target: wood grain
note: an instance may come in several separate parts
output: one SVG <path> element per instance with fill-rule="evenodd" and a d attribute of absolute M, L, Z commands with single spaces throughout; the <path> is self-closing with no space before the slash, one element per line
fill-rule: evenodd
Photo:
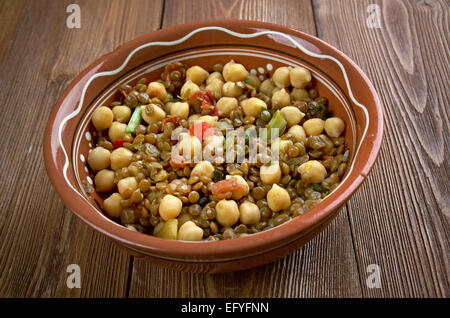
<path fill-rule="evenodd" d="M 126 0 L 75 1 L 81 8 L 81 29 L 67 29 L 66 24 L 66 6 L 74 1 L 28 0 L 0 1 L 0 100 L 2 136 L 0 140 L 0 192 L 3 196 L 0 205 L 0 297 L 372 297 L 449 297 L 449 165 L 448 161 L 449 127 L 449 5 L 448 1 L 352 0 L 204 0 Z M 129 255 L 108 239 L 92 230 L 67 210 L 51 186 L 43 165 L 42 140 L 47 118 L 56 100 L 71 80 L 97 58 L 136 36 L 170 25 L 208 19 L 244 19 L 265 21 L 285 25 L 320 37 L 349 55 L 366 73 L 375 85 L 385 108 L 385 139 L 378 161 L 370 176 L 330 225 L 307 245 L 276 262 L 247 271 L 217 275 L 180 273 L 145 262 Z M 66 285 L 68 264 L 79 264 L 81 271 L 81 289 L 69 289 Z M 379 4 L 382 29 L 371 29 L 366 25 L 368 4 Z M 368 288 L 366 282 L 369 264 L 379 264 L 381 272 L 381 288 Z"/>
<path fill-rule="evenodd" d="M 66 24 L 66 8 L 70 1 L 25 1 L 12 11 L 15 15 L 6 20 L 0 19 L 4 23 L 16 19 L 16 29 L 8 35 L 13 39 L 1 43 L 0 52 L 6 52 L 0 69 L 2 86 L 0 97 L 2 110 L 1 125 L 6 132 L 0 142 L 2 157 L 0 168 L 8 172 L 0 175 L 0 189 L 7 199 L 0 202 L 0 219 L 0 296 L 25 297 L 79 296 L 112 297 L 126 296 L 131 257 L 106 238 L 90 229 L 65 208 L 53 189 L 46 175 L 42 154 L 42 139 L 46 121 L 52 107 L 70 80 L 96 59 L 126 41 L 159 27 L 162 10 L 162 1 L 86 1 L 77 1 L 81 8 L 82 29 L 67 29 Z M 70 289 L 66 287 L 67 267 L 71 263 L 80 264 L 82 289 Z M 137 16 L 143 11 L 148 12 L 148 19 L 134 19 L 124 22 L 123 17 L 128 15 Z"/>
<path fill-rule="evenodd" d="M 380 95 L 385 111 L 385 139 L 377 165 L 367 181 L 348 203 L 358 266 L 364 270 L 371 263 L 379 264 L 382 272 L 382 289 L 363 289 L 363 296 L 434 297 L 449 297 L 449 268 L 448 264 L 449 240 L 449 166 L 448 161 L 449 127 L 448 114 L 449 96 L 448 85 L 450 81 L 448 35 L 448 1 L 357 1 L 333 1 L 333 5 L 328 1 L 320 0 L 315 2 L 316 21 L 322 31 L 322 38 L 342 50 L 355 60 L 369 76 Z M 377 3 L 381 9 L 382 29 L 372 29 L 365 26 L 368 3 Z"/>

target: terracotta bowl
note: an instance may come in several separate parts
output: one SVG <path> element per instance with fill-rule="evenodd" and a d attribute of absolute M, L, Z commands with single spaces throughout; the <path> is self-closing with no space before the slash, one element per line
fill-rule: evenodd
<path fill-rule="evenodd" d="M 220 272 L 246 269 L 270 262 L 297 249 L 323 230 L 337 214 L 339 209 L 350 197 L 366 178 L 376 159 L 381 145 L 383 130 L 383 119 L 381 103 L 371 83 L 357 65 L 341 52 L 319 39 L 296 30 L 272 24 L 250 21 L 237 21 L 228 20 L 199 22 L 171 27 L 146 34 L 119 47 L 113 52 L 98 59 L 79 75 L 68 87 L 58 101 L 49 118 L 44 137 L 44 156 L 48 174 L 56 190 L 68 208 L 88 225 L 126 248 L 135 255 L 176 269 L 197 272 Z M 328 98 L 330 107 L 334 114 L 344 119 L 346 123 L 345 141 L 351 152 L 351 161 L 342 182 L 327 198 L 306 213 L 273 229 L 245 237 L 230 240 L 207 242 L 186 242 L 162 239 L 131 231 L 105 216 L 101 211 L 102 199 L 97 193 L 88 194 L 84 191 L 83 182 L 93 183 L 93 176 L 87 168 L 86 159 L 95 137 L 95 130 L 90 122 L 93 111 L 101 105 L 107 105 L 116 97 L 118 86 L 124 83 L 136 83 L 140 77 L 158 80 L 164 66 L 171 61 L 181 61 L 189 65 L 200 65 L 209 70 L 214 64 L 226 62 L 231 59 L 237 60 L 262 79 L 270 77 L 273 70 L 282 65 L 306 67 L 311 71 L 319 94 Z"/>

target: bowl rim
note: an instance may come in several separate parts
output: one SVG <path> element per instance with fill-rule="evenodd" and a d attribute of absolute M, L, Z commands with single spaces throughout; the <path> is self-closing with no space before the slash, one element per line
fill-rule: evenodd
<path fill-rule="evenodd" d="M 310 232 L 334 215 L 337 210 L 345 203 L 364 181 L 374 165 L 379 153 L 383 137 L 383 108 L 379 97 L 372 83 L 358 65 L 341 51 L 319 38 L 301 31 L 288 27 L 271 23 L 249 20 L 233 20 L 207 20 L 175 25 L 147 33 L 124 43 L 111 52 L 97 59 L 73 79 L 58 99 L 49 116 L 45 130 L 43 147 L 45 166 L 49 177 L 55 189 L 65 204 L 74 214 L 91 227 L 112 239 L 142 253 L 145 252 L 152 256 L 174 260 L 190 261 L 189 257 L 195 257 L 192 261 L 199 262 L 203 261 L 210 262 L 235 259 L 249 257 L 252 250 L 254 254 L 260 254 L 287 244 L 301 236 Z M 332 52 L 337 59 L 345 61 L 349 65 L 360 75 L 372 96 L 377 116 L 373 118 L 375 122 L 376 132 L 372 139 L 369 155 L 366 162 L 352 173 L 358 173 L 357 177 L 332 201 L 325 205 L 323 201 L 302 215 L 272 229 L 263 231 L 246 237 L 242 237 L 230 240 L 192 242 L 162 239 L 146 234 L 131 231 L 111 220 L 107 221 L 95 220 L 85 211 L 80 211 L 80 203 L 71 194 L 68 185 L 60 186 L 61 172 L 57 170 L 56 158 L 51 155 L 52 148 L 50 140 L 59 108 L 69 93 L 89 72 L 106 61 L 112 56 L 124 54 L 131 47 L 136 49 L 138 43 L 145 41 L 150 42 L 152 37 L 160 35 L 164 32 L 171 34 L 186 34 L 200 28 L 209 26 L 217 26 L 231 30 L 241 27 L 257 27 L 262 29 L 275 31 L 297 36 L 309 42 L 314 42 Z M 321 205 L 321 209 L 315 208 Z"/>

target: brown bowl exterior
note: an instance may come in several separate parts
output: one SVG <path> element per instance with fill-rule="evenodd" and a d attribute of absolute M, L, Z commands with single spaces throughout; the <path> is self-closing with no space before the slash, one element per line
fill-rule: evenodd
<path fill-rule="evenodd" d="M 49 118 L 44 137 L 44 157 L 48 174 L 56 190 L 71 211 L 89 225 L 125 247 L 134 254 L 166 266 L 196 272 L 220 272 L 246 269 L 272 261 L 293 251 L 308 241 L 318 233 L 335 217 L 340 206 L 344 204 L 367 176 L 375 161 L 381 145 L 383 130 L 382 108 L 378 97 L 371 83 L 359 68 L 341 52 L 315 37 L 285 27 L 261 22 L 224 20 L 226 21 L 207 21 L 175 26 L 150 33 L 127 43 L 93 63 L 70 84 L 58 101 Z M 335 115 L 344 119 L 347 127 L 345 135 L 347 145 L 351 151 L 351 163 L 340 186 L 321 202 L 309 211 L 276 228 L 249 236 L 231 240 L 208 242 L 186 242 L 162 239 L 131 231 L 105 216 L 101 211 L 102 197 L 95 193 L 89 195 L 83 190 L 82 182 L 92 183 L 93 178 L 86 166 L 87 154 L 93 146 L 95 131 L 90 123 L 92 112 L 98 107 L 109 104 L 116 96 L 118 86 L 123 83 L 133 83 L 143 76 L 152 79 L 158 79 L 164 65 L 175 60 L 180 60 L 190 65 L 198 64 L 209 70 L 215 63 L 223 63 L 232 59 L 240 62 L 262 79 L 270 77 L 273 70 L 282 65 L 307 67 L 313 74 L 315 84 L 321 96 L 329 98 L 329 106 Z"/>

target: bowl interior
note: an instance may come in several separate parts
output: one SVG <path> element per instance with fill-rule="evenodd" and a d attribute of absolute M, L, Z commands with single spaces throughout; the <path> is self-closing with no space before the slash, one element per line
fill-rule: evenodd
<path fill-rule="evenodd" d="M 123 84 L 135 85 L 140 78 L 145 77 L 151 81 L 159 80 L 165 65 L 171 62 L 180 61 L 190 66 L 199 65 L 211 72 L 213 65 L 220 63 L 224 64 L 232 59 L 245 65 L 250 72 L 258 76 L 261 81 L 271 77 L 275 69 L 281 66 L 295 67 L 300 66 L 310 69 L 313 75 L 313 85 L 320 95 L 328 99 L 328 104 L 333 116 L 337 116 L 345 120 L 346 128 L 345 134 L 346 146 L 350 149 L 351 159 L 354 152 L 357 135 L 356 131 L 357 123 L 349 98 L 341 87 L 323 70 L 316 67 L 306 60 L 278 52 L 270 52 L 253 47 L 228 47 L 223 47 L 192 49 L 151 60 L 125 72 L 103 88 L 93 100 L 88 104 L 79 120 L 78 127 L 76 131 L 72 148 L 72 163 L 77 182 L 87 199 L 98 208 L 100 214 L 103 200 L 109 194 L 87 193 L 83 184 L 93 184 L 94 176 L 88 168 L 86 160 L 89 152 L 95 147 L 94 143 L 97 133 L 91 122 L 92 113 L 100 106 L 107 105 L 119 98 L 118 87 Z"/>

